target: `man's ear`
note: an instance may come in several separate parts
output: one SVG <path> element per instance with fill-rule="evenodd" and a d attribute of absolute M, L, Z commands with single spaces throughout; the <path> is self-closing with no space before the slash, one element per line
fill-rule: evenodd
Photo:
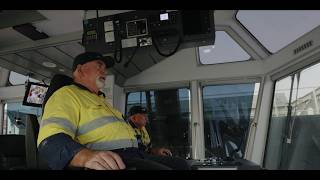
<path fill-rule="evenodd" d="M 135 113 L 134 115 L 132 115 L 128 118 L 133 121 L 137 120 L 137 115 Z"/>
<path fill-rule="evenodd" d="M 84 66 L 80 64 L 78 66 L 77 64 L 77 69 L 76 69 L 78 73 L 81 77 L 84 75 Z"/>
<path fill-rule="evenodd" d="M 82 67 L 79 63 L 77 66 L 77 70 L 80 74 L 82 71 Z"/>

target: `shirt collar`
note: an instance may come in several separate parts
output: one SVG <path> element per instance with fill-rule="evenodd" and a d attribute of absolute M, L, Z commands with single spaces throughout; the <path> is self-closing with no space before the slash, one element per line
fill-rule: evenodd
<path fill-rule="evenodd" d="M 88 88 L 83 85 L 73 81 L 73 84 L 77 86 L 82 89 L 86 90 L 92 93 L 94 93 L 88 89 Z M 104 93 L 100 91 L 98 91 L 98 96 L 102 95 L 104 98 L 106 97 Z"/>

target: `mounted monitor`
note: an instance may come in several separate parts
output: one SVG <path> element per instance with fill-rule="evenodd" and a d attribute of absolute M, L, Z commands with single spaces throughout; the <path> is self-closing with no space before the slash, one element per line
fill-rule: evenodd
<path fill-rule="evenodd" d="M 44 100 L 45 95 L 48 89 L 48 85 L 33 82 L 29 82 L 26 89 L 24 98 L 22 104 L 26 106 L 41 107 Z"/>
<path fill-rule="evenodd" d="M 210 10 L 185 10 L 181 11 L 182 24 L 183 34 L 183 41 L 185 45 L 185 47 L 194 47 L 210 45 L 214 45 L 215 39 L 214 17 L 214 13 Z"/>

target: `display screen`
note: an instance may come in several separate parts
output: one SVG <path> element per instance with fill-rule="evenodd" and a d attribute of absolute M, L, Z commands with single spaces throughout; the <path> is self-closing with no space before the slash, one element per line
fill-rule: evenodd
<path fill-rule="evenodd" d="M 132 21 L 126 23 L 127 32 L 127 36 L 128 38 L 130 37 L 134 37 L 146 35 L 148 34 L 147 21 L 147 19 L 141 19 Z"/>
<path fill-rule="evenodd" d="M 48 89 L 48 86 L 44 84 L 37 83 L 31 82 L 29 82 L 27 86 L 23 102 L 23 105 L 30 106 L 41 107 L 44 100 L 44 98 Z"/>
<path fill-rule="evenodd" d="M 168 13 L 163 13 L 165 14 L 160 14 L 160 20 L 162 21 L 170 19 L 169 18 Z"/>

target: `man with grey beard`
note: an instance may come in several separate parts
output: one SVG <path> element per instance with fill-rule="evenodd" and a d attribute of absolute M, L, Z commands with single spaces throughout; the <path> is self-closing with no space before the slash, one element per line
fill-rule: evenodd
<path fill-rule="evenodd" d="M 45 104 L 44 111 L 40 125 L 40 129 L 37 142 L 40 156 L 47 161 L 49 168 L 54 169 L 79 168 L 100 170 L 141 169 L 167 170 L 174 169 L 189 169 L 187 162 L 183 159 L 172 157 L 162 157 L 148 154 L 138 149 L 138 145 L 134 130 L 123 118 L 122 114 L 111 106 L 106 100 L 104 95 L 100 90 L 105 84 L 107 69 L 113 66 L 114 62 L 111 57 L 103 57 L 100 53 L 94 52 L 85 52 L 76 57 L 73 64 L 73 84 L 62 87 L 53 93 Z"/>

